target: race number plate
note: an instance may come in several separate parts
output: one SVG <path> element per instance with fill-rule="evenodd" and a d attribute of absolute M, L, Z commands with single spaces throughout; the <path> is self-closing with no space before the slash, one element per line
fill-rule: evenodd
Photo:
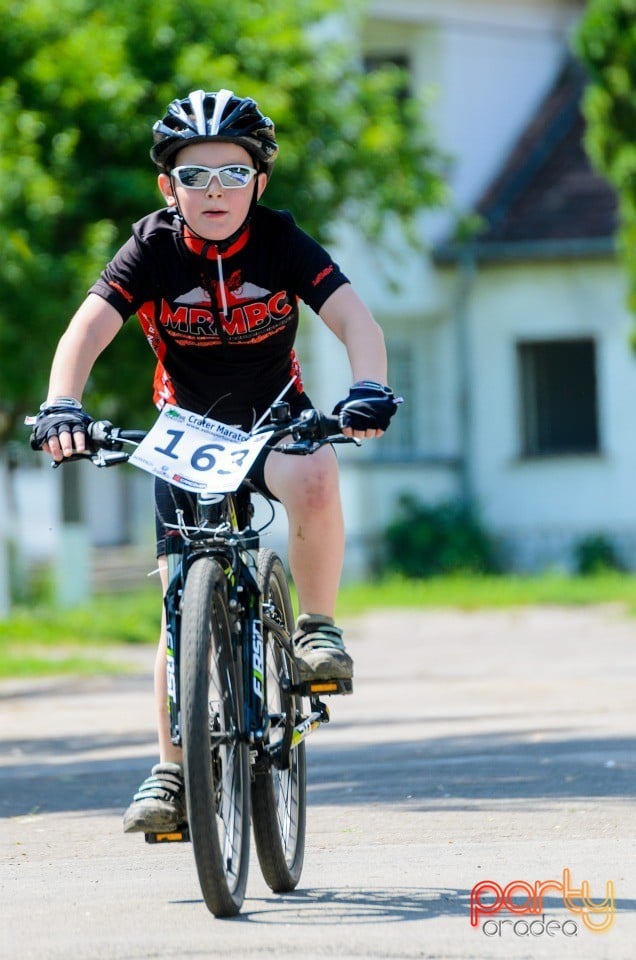
<path fill-rule="evenodd" d="M 268 432 L 254 437 L 235 428 L 172 405 L 166 405 L 155 424 L 130 457 L 130 463 L 185 490 L 208 493 L 225 493 L 237 490 L 252 464 L 272 434 Z"/>

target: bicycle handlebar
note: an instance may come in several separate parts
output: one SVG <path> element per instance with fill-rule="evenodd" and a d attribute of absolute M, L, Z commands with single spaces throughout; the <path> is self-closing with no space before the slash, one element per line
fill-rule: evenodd
<path fill-rule="evenodd" d="M 291 418 L 288 411 L 272 409 L 270 422 L 253 430 L 253 435 L 272 433 L 267 446 L 285 454 L 305 455 L 310 454 L 327 444 L 353 443 L 359 446 L 361 441 L 342 434 L 338 418 L 313 408 L 304 411 L 296 418 Z M 131 454 L 124 449 L 125 444 L 135 447 L 146 437 L 147 431 L 117 427 L 105 420 L 92 421 L 87 425 L 88 447 L 84 453 L 75 453 L 61 461 L 53 462 L 53 468 L 72 461 L 90 459 L 96 466 L 107 467 L 127 462 Z M 283 444 L 276 443 L 285 436 L 292 436 L 292 442 Z"/>
<path fill-rule="evenodd" d="M 359 446 L 361 442 L 355 438 L 346 436 L 342 432 L 341 427 L 337 416 L 327 415 L 313 407 L 304 411 L 295 419 L 283 417 L 279 420 L 273 414 L 271 422 L 252 431 L 256 435 L 274 430 L 268 445 L 270 449 L 276 441 L 290 434 L 294 442 L 275 446 L 277 451 L 292 454 L 311 454 L 325 444 L 353 443 Z"/>
<path fill-rule="evenodd" d="M 113 450 L 122 450 L 125 441 L 137 445 L 145 438 L 147 431 L 143 430 L 125 429 L 113 426 L 109 421 L 100 420 L 89 423 L 87 430 L 88 435 L 95 452 L 100 449 Z"/>

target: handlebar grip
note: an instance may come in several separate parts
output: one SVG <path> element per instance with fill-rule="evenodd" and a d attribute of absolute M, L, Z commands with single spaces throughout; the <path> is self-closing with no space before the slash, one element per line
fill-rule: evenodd
<path fill-rule="evenodd" d="M 321 413 L 319 418 L 320 430 L 320 436 L 324 438 L 340 434 L 341 428 L 338 415 L 330 415 Z"/>
<path fill-rule="evenodd" d="M 115 428 L 113 424 L 106 420 L 92 421 L 87 428 L 92 447 L 96 450 L 100 449 L 115 450 L 122 450 L 122 441 L 127 440 L 136 443 L 142 442 L 148 431 L 142 430 Z"/>
<path fill-rule="evenodd" d="M 97 467 L 105 467 L 127 462 L 130 454 L 124 451 L 124 442 L 129 442 L 133 445 L 137 445 L 148 435 L 146 430 L 128 430 L 113 426 L 111 422 L 106 420 L 88 421 L 86 425 L 87 442 L 85 451 L 81 453 L 76 452 L 58 461 L 53 461 L 51 465 L 56 468 L 66 463 L 79 460 L 91 460 Z"/>
<path fill-rule="evenodd" d="M 291 433 L 298 439 L 325 440 L 330 437 L 341 433 L 341 428 L 337 416 L 326 414 L 315 408 L 310 408 L 301 412 L 300 416 L 292 425 Z"/>

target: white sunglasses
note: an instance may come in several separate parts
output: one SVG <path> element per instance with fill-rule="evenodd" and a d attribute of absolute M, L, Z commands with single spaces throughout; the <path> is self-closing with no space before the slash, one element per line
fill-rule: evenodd
<path fill-rule="evenodd" d="M 229 189 L 239 189 L 248 186 L 257 172 L 253 167 L 240 164 L 231 164 L 216 168 L 200 165 L 184 165 L 175 167 L 171 172 L 180 185 L 189 189 L 203 190 L 209 186 L 213 177 L 217 177 L 222 187 Z"/>

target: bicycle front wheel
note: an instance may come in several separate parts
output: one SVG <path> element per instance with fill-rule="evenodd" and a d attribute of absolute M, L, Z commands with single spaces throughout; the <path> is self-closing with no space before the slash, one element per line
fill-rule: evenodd
<path fill-rule="evenodd" d="M 181 636 L 181 718 L 185 785 L 189 827 L 200 885 L 207 908 L 217 917 L 236 916 L 243 903 L 248 872 L 250 800 L 248 746 L 240 740 L 241 693 L 232 646 L 226 578 L 218 562 L 210 557 L 201 557 L 193 562 L 188 572 L 184 589 Z"/>
<path fill-rule="evenodd" d="M 278 626 L 288 639 L 293 630 L 293 612 L 286 575 L 281 561 L 272 550 L 261 550 L 258 561 L 258 581 L 263 597 L 266 676 L 265 687 L 270 724 L 270 731 L 266 748 L 274 759 L 257 772 L 252 783 L 252 819 L 257 853 L 264 878 L 274 892 L 289 892 L 297 886 L 301 875 L 304 857 L 306 814 L 306 762 L 304 741 L 291 750 L 293 728 L 300 711 L 300 698 L 291 695 L 286 686 L 293 681 L 293 656 L 273 627 Z"/>

